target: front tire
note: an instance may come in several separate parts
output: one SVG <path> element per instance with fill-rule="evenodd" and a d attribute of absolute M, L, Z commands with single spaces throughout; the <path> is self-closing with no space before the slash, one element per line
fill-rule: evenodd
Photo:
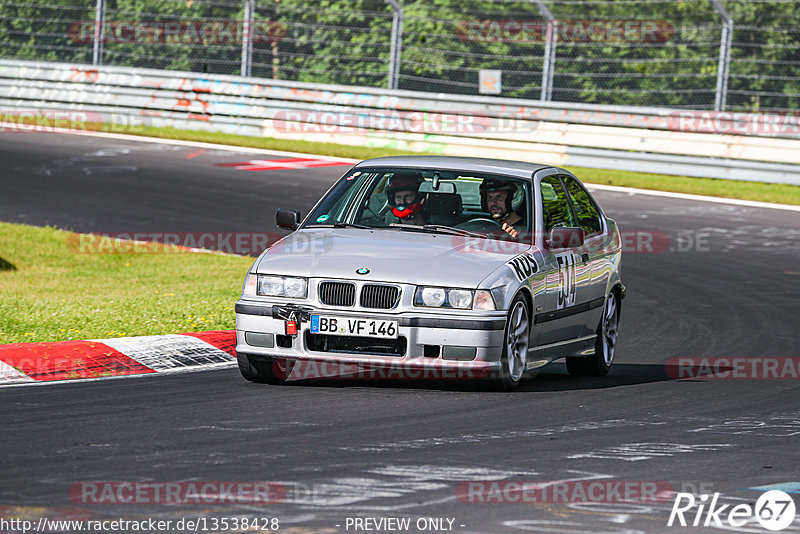
<path fill-rule="evenodd" d="M 237 362 L 242 377 L 249 381 L 257 383 L 265 383 L 275 385 L 285 383 L 285 380 L 288 375 L 288 367 L 289 363 L 285 360 L 277 360 L 270 358 L 261 358 L 249 355 L 237 353 Z"/>
<path fill-rule="evenodd" d="M 522 294 L 517 294 L 510 306 L 505 328 L 503 350 L 500 361 L 501 367 L 498 377 L 493 378 L 492 389 L 503 391 L 510 391 L 516 388 L 521 381 L 526 370 L 530 328 L 530 317 L 527 302 Z"/>
<path fill-rule="evenodd" d="M 595 355 L 588 357 L 566 357 L 567 372 L 574 376 L 603 376 L 607 375 L 613 363 L 615 352 L 620 312 L 619 300 L 613 290 L 607 295 L 600 321 L 597 330 L 597 336 L 595 346 Z"/>

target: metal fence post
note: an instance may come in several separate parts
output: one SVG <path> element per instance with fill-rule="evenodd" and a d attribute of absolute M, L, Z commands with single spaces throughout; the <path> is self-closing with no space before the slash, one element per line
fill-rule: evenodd
<path fill-rule="evenodd" d="M 388 78 L 388 89 L 397 89 L 399 75 L 404 17 L 404 11 L 398 0 L 384 0 L 390 5 L 394 12 L 392 26 L 391 43 Z"/>
<path fill-rule="evenodd" d="M 722 20 L 723 24 L 721 36 L 715 99 L 714 111 L 724 111 L 726 104 L 730 65 L 730 60 L 734 22 L 723 5 L 720 0 L 711 0 L 712 4 Z"/>
<path fill-rule="evenodd" d="M 105 11 L 106 7 L 105 0 L 96 0 L 95 26 L 94 29 L 93 65 L 102 65 L 103 59 L 103 47 L 104 31 Z"/>
<path fill-rule="evenodd" d="M 547 21 L 542 75 L 541 92 L 540 100 L 545 101 L 550 101 L 552 97 L 553 80 L 556 54 L 557 32 L 557 22 L 552 13 L 547 7 L 542 0 L 531 0 L 537 7 L 540 13 Z"/>
<path fill-rule="evenodd" d="M 241 67 L 240 72 L 241 76 L 247 77 L 251 76 L 251 72 L 253 45 L 255 6 L 255 0 L 244 0 L 244 10 L 242 30 L 242 46 Z"/>

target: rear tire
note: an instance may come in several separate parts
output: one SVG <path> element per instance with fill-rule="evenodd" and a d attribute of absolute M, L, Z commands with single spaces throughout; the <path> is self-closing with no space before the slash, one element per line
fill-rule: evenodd
<path fill-rule="evenodd" d="M 598 326 L 595 347 L 595 355 L 587 357 L 566 357 L 566 364 L 568 372 L 573 376 L 603 376 L 607 375 L 613 363 L 615 351 L 620 312 L 619 301 L 613 289 L 607 296 L 603 309 L 603 313 Z"/>
<path fill-rule="evenodd" d="M 257 357 L 249 355 L 237 353 L 237 362 L 242 377 L 249 381 L 257 383 L 264 383 L 276 385 L 285 383 L 286 376 L 288 375 L 287 369 L 290 364 L 285 360 L 277 360 L 270 358 Z"/>

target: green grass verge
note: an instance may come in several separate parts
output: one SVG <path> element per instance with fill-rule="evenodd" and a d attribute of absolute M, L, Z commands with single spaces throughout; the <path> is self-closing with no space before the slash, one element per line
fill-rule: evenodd
<path fill-rule="evenodd" d="M 568 167 L 584 182 L 721 197 L 796 205 L 800 205 L 800 186 L 754 182 L 653 174 L 624 171 Z M 410 152 L 386 148 L 349 146 L 334 144 L 270 138 L 258 138 L 220 133 L 140 126 L 124 128 L 124 133 L 181 140 L 197 141 L 273 150 L 278 150 L 359 159 L 406 154 Z M 109 126 L 102 126 L 104 131 L 123 133 Z"/>
<path fill-rule="evenodd" d="M 0 344 L 163 334 L 235 328 L 234 304 L 239 296 L 242 281 L 254 258 L 201 253 L 146 253 L 114 254 L 78 253 L 68 240 L 75 234 L 50 227 L 42 228 L 0 222 Z"/>

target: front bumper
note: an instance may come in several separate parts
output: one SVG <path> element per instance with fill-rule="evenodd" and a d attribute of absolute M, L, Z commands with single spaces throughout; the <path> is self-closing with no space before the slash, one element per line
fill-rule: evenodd
<path fill-rule="evenodd" d="M 403 310 L 394 313 L 333 310 L 302 306 L 305 315 L 314 314 L 398 321 L 398 337 L 404 340 L 402 354 L 381 354 L 368 350 L 352 351 L 339 348 L 330 351 L 320 350 L 319 339 L 309 332 L 310 324 L 307 320 L 298 324 L 298 335 L 293 338 L 284 337 L 287 306 L 241 299 L 236 305 L 236 321 L 237 353 L 259 357 L 353 365 L 365 368 L 401 368 L 408 371 L 419 371 L 468 370 L 483 375 L 499 370 L 506 318 L 504 312 L 474 313 L 428 313 Z"/>

